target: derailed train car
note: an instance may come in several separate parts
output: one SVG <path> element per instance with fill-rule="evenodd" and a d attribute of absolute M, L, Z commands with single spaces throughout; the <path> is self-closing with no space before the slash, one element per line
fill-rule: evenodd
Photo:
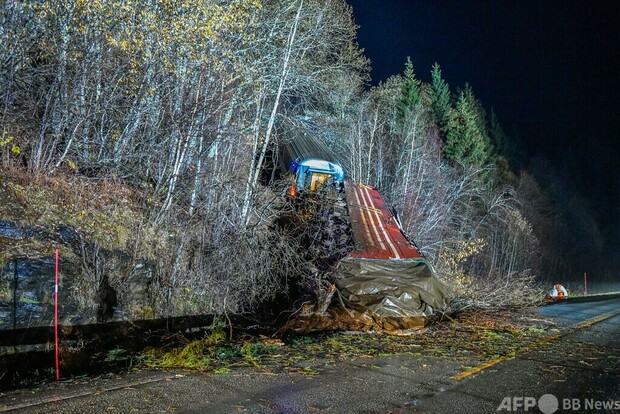
<path fill-rule="evenodd" d="M 346 198 L 355 248 L 339 264 L 335 277 L 335 284 L 347 305 L 362 312 L 369 312 L 374 316 L 382 319 L 381 324 L 387 323 L 397 328 L 423 327 L 436 310 L 444 310 L 448 307 L 449 293 L 437 278 L 431 266 L 412 243 L 404 236 L 396 219 L 387 207 L 380 193 L 373 187 L 345 180 Z"/>
<path fill-rule="evenodd" d="M 333 186 L 338 192 L 343 192 L 353 241 L 351 250 L 338 263 L 329 276 L 339 300 L 333 300 L 344 308 L 339 317 L 334 318 L 334 311 L 329 315 L 311 315 L 301 324 L 302 330 L 321 329 L 354 329 L 358 330 L 381 329 L 388 330 L 420 328 L 426 325 L 437 310 L 444 310 L 448 307 L 449 293 L 436 276 L 431 265 L 405 236 L 397 220 L 388 208 L 379 192 L 375 187 L 354 182 L 346 179 L 344 170 L 340 164 L 328 158 L 330 154 L 317 140 L 304 138 L 288 145 L 282 158 L 287 164 L 292 174 L 289 194 L 294 197 L 301 192 L 314 192 L 325 186 Z"/>

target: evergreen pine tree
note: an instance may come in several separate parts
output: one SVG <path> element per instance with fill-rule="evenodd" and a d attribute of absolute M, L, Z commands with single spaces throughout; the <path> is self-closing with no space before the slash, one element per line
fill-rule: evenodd
<path fill-rule="evenodd" d="M 399 126 L 403 126 L 404 121 L 411 113 L 415 106 L 420 103 L 421 97 L 421 83 L 415 76 L 412 63 L 410 57 L 407 57 L 407 61 L 405 67 L 403 82 L 401 87 L 400 94 L 397 104 L 397 123 Z"/>
<path fill-rule="evenodd" d="M 442 133 L 446 134 L 451 112 L 451 103 L 449 85 L 443 80 L 440 67 L 438 63 L 434 63 L 431 73 L 432 77 L 431 87 L 429 93 L 432 118 L 434 122 Z"/>
<path fill-rule="evenodd" d="M 464 89 L 465 96 L 469 103 L 469 107 L 472 108 L 476 124 L 488 156 L 491 157 L 494 151 L 493 145 L 490 137 L 486 111 L 479 100 L 476 98 L 470 85 L 466 82 Z"/>
<path fill-rule="evenodd" d="M 448 123 L 448 130 L 446 138 L 446 143 L 444 147 L 444 153 L 447 159 L 454 162 L 458 162 L 468 165 L 482 166 L 489 163 L 492 149 L 486 129 L 486 121 L 484 117 L 484 113 L 480 111 L 481 107 L 478 101 L 474 97 L 470 87 L 466 86 L 466 88 L 460 91 L 450 119 Z"/>

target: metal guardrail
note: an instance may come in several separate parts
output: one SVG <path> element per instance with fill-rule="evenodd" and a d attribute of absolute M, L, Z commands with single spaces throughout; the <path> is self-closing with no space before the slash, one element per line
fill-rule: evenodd
<path fill-rule="evenodd" d="M 127 321 L 115 321 L 104 323 L 77 325 L 60 325 L 60 335 L 61 341 L 66 341 L 111 338 L 120 335 L 125 336 L 129 335 L 159 331 L 184 332 L 194 329 L 209 327 L 222 320 L 223 316 L 213 315 L 200 315 L 196 316 L 175 317 L 147 320 Z M 0 330 L 0 346 L 17 346 L 43 344 L 54 339 L 54 326 L 39 326 L 41 327 L 21 328 Z M 267 328 L 256 321 L 240 315 L 229 315 L 228 319 L 232 325 L 246 328 L 254 327 L 258 330 L 267 330 Z"/>
<path fill-rule="evenodd" d="M 620 298 L 620 292 L 616 292 L 612 293 L 602 294 L 598 294 L 583 296 L 575 296 L 569 297 L 565 299 L 561 299 L 551 300 L 544 303 L 546 304 L 571 303 L 586 302 L 592 302 Z"/>

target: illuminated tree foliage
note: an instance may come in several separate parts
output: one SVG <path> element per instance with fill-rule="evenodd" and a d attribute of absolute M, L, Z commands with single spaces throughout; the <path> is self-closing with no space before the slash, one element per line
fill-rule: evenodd
<path fill-rule="evenodd" d="M 410 116 L 412 112 L 414 112 L 417 105 L 420 104 L 421 98 L 421 92 L 420 87 L 421 83 L 415 76 L 411 60 L 408 56 L 405 66 L 402 82 L 400 88 L 400 94 L 397 105 L 397 123 L 402 126 L 406 118 Z"/>
<path fill-rule="evenodd" d="M 441 70 L 439 64 L 435 63 L 432 68 L 431 72 L 432 80 L 429 90 L 430 102 L 430 110 L 433 120 L 441 132 L 445 133 L 451 117 L 451 95 L 449 86 L 442 77 Z"/>
<path fill-rule="evenodd" d="M 314 111 L 343 123 L 350 104 L 366 79 L 367 61 L 355 41 L 356 31 L 350 8 L 344 1 L 308 0 L 287 1 L 217 0 L 77 1 L 73 0 L 6 1 L 0 11 L 0 116 L 1 124 L 0 155 L 5 166 L 25 167 L 34 174 L 74 174 L 85 179 L 114 176 L 143 192 L 145 222 L 131 244 L 133 257 L 148 257 L 156 262 L 156 306 L 163 312 L 178 312 L 190 301 L 203 310 L 235 310 L 254 305 L 284 288 L 285 271 L 301 275 L 304 268 L 292 241 L 269 230 L 273 204 L 258 181 L 267 150 L 276 144 L 276 129 L 295 123 L 299 116 Z"/>
<path fill-rule="evenodd" d="M 444 151 L 447 159 L 454 162 L 481 167 L 490 162 L 491 152 L 491 147 L 487 129 L 484 110 L 474 96 L 471 88 L 467 85 L 464 89 L 460 91 L 457 98 L 449 121 L 447 124 L 447 133 Z"/>
<path fill-rule="evenodd" d="M 250 309 L 285 288 L 289 275 L 308 272 L 292 240 L 269 226 L 282 199 L 279 187 L 267 187 L 260 179 L 272 151 L 296 133 L 315 133 L 330 146 L 352 179 L 375 185 L 400 210 L 404 228 L 441 270 L 446 255 L 460 260 L 446 260 L 445 279 L 466 273 L 478 280 L 508 279 L 540 269 L 535 247 L 554 238 L 537 206 L 532 206 L 519 191 L 534 192 L 530 177 L 512 173 L 506 162 L 498 169 L 490 137 L 500 152 L 507 152 L 508 139 L 493 113 L 490 120 L 468 85 L 453 95 L 437 64 L 432 67 L 430 85 L 417 78 L 409 58 L 402 73 L 367 91 L 369 63 L 357 43 L 352 10 L 344 0 L 34 0 L 28 1 L 6 0 L 0 7 L 0 157 L 3 166 L 51 176 L 71 175 L 85 180 L 112 177 L 141 192 L 144 221 L 126 247 L 134 258 L 146 257 L 155 263 L 156 307 L 161 313 L 214 310 L 223 311 Z M 476 248 L 460 255 L 474 240 Z"/>

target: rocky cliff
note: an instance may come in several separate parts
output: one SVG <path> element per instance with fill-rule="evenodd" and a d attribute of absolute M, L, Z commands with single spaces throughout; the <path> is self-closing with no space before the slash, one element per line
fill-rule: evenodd
<path fill-rule="evenodd" d="M 133 235 L 142 221 L 134 192 L 110 180 L 92 181 L 87 182 L 69 178 L 31 177 L 5 170 L 0 175 L 0 329 L 50 325 L 53 317 L 54 251 L 60 249 L 59 315 L 63 324 L 80 324 L 122 319 L 143 318 L 156 315 L 151 289 L 154 274 L 152 260 L 137 257 Z"/>

